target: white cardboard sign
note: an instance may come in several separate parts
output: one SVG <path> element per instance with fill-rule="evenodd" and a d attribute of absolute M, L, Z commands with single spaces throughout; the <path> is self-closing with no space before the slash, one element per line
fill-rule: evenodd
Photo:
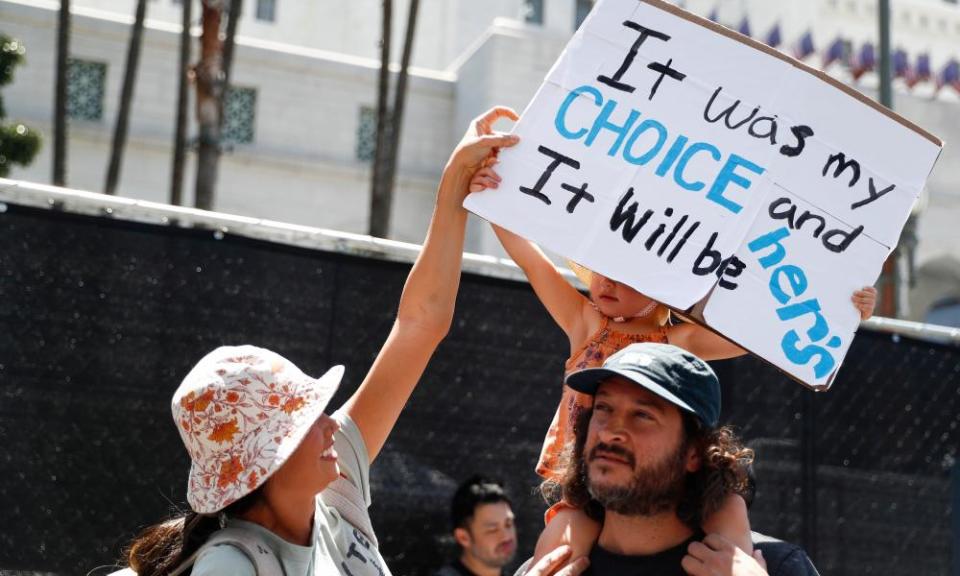
<path fill-rule="evenodd" d="M 874 283 L 938 157 L 941 141 L 827 76 L 751 40 L 659 0 L 600 0 L 559 58 L 515 128 L 521 144 L 501 152 L 501 187 L 468 197 L 465 206 L 473 212 L 593 270 L 627 284 L 675 309 L 689 310 L 697 304 L 698 320 L 813 388 L 829 387 L 857 329 L 859 317 L 849 298 L 856 289 Z"/>

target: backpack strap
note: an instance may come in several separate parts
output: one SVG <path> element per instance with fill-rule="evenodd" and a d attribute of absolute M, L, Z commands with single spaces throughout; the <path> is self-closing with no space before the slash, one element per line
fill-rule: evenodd
<path fill-rule="evenodd" d="M 239 527 L 226 527 L 212 534 L 208 540 L 168 576 L 178 576 L 184 573 L 193 566 L 200 554 L 209 548 L 221 545 L 230 545 L 244 553 L 254 566 L 257 576 L 285 576 L 281 563 L 273 552 L 256 533 Z"/>

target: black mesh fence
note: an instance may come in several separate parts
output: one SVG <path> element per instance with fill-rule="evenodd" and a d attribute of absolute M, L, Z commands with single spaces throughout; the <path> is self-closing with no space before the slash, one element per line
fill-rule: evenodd
<path fill-rule="evenodd" d="M 230 236 L 216 239 L 211 232 L 124 222 L 11 206 L 0 217 L 0 507 L 6 515 L 0 534 L 0 569 L 77 575 L 115 560 L 124 541 L 140 528 L 183 506 L 187 459 L 168 412 L 171 394 L 192 363 L 217 344 L 250 342 L 276 349 L 315 376 L 336 362 L 349 367 L 335 405 L 355 389 L 388 332 L 408 265 L 281 246 Z M 866 331 L 859 335 L 831 392 L 812 394 L 752 357 L 716 364 L 724 386 L 724 416 L 757 451 L 758 492 L 750 515 L 756 529 L 804 545 L 823 574 L 959 574 L 954 554 L 960 534 L 952 509 L 958 500 L 956 455 L 960 436 L 960 349 Z M 447 506 L 456 483 L 475 471 L 504 479 L 515 501 L 523 556 L 530 553 L 541 525 L 542 508 L 532 467 L 557 399 L 566 343 L 525 284 L 465 274 L 452 333 L 441 346 L 373 470 L 373 516 L 383 553 L 395 574 L 428 574 L 452 555 Z"/>

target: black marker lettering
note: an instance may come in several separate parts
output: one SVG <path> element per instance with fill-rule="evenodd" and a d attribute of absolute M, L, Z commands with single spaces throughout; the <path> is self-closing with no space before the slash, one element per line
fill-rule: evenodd
<path fill-rule="evenodd" d="M 537 148 L 539 152 L 553 159 L 542 174 L 533 188 L 523 186 L 519 187 L 520 191 L 536 198 L 548 205 L 552 204 L 549 198 L 541 191 L 555 170 L 559 167 L 561 163 L 576 169 L 580 169 L 580 163 L 575 160 L 541 145 Z"/>
<path fill-rule="evenodd" d="M 610 227 L 611 231 L 615 232 L 623 226 L 622 235 L 624 240 L 630 243 L 636 236 L 654 213 L 653 210 L 647 209 L 639 221 L 635 223 L 635 219 L 638 208 L 637 202 L 633 202 L 625 211 L 624 208 L 633 195 L 633 189 L 631 186 L 620 201 L 610 220 Z"/>
<path fill-rule="evenodd" d="M 827 230 L 827 221 L 825 217 L 806 210 L 797 217 L 797 208 L 788 197 L 775 199 L 768 207 L 768 213 L 771 218 L 777 220 L 786 220 L 788 227 L 792 230 L 802 230 L 807 222 L 812 222 L 814 227 L 811 236 L 820 239 L 825 248 L 832 252 L 843 252 L 862 233 L 864 226 L 860 226 L 848 232 L 842 229 Z M 783 256 L 783 247 L 778 244 L 776 260 L 775 265 Z M 780 235 L 784 238 L 790 234 L 784 230 Z M 770 264 L 765 263 L 765 259 L 760 260 L 766 269 Z M 757 251 L 752 245 L 751 250 Z M 762 240 L 758 239 L 753 242 Z"/>
<path fill-rule="evenodd" d="M 674 249 L 670 254 L 667 259 L 667 263 L 672 263 L 672 262 L 680 252 L 686 243 L 687 241 L 698 228 L 701 222 L 697 221 L 688 230 Z"/>
<path fill-rule="evenodd" d="M 868 192 L 869 196 L 867 199 L 856 202 L 851 205 L 851 209 L 856 209 L 872 202 L 876 200 L 895 189 L 896 185 L 892 184 L 886 188 L 878 192 L 873 177 L 870 177 L 868 181 L 869 187 Z"/>
<path fill-rule="evenodd" d="M 687 221 L 688 216 L 684 214 L 678 222 L 674 227 L 661 246 L 657 252 L 657 257 L 662 256 L 679 231 Z"/>
<path fill-rule="evenodd" d="M 760 108 L 756 106 L 747 117 L 734 124 L 731 119 L 733 114 L 739 106 L 741 102 L 739 99 L 720 113 L 715 118 L 710 118 L 710 112 L 717 97 L 724 87 L 718 87 L 711 97 L 704 111 L 704 119 L 710 123 L 717 123 L 722 117 L 727 128 L 734 130 L 739 128 L 754 119 Z"/>
<path fill-rule="evenodd" d="M 860 225 L 849 232 L 839 229 L 832 230 L 824 234 L 821 241 L 826 248 L 832 252 L 839 253 L 845 251 L 850 245 L 864 230 L 864 226 Z M 831 242 L 835 238 L 840 238 L 839 242 Z"/>
<path fill-rule="evenodd" d="M 792 147 L 785 145 L 780 148 L 780 153 L 785 156 L 790 157 L 795 157 L 801 154 L 805 146 L 805 139 L 814 135 L 814 131 L 808 126 L 803 125 L 790 127 L 793 135 L 797 140 L 797 144 Z"/>
<path fill-rule="evenodd" d="M 715 232 L 711 235 L 707 244 L 701 252 L 694 264 L 692 272 L 699 276 L 703 276 L 715 271 L 719 266 L 722 261 L 722 257 L 719 251 L 713 249 L 713 245 L 719 234 Z M 710 263 L 703 264 L 708 258 Z"/>
<path fill-rule="evenodd" d="M 849 187 L 853 187 L 858 181 L 860 177 L 860 164 L 854 159 L 847 160 L 846 155 L 839 151 L 838 153 L 830 155 L 823 169 L 822 175 L 825 177 L 832 165 L 836 162 L 838 164 L 834 170 L 833 178 L 837 178 L 849 168 L 853 171 L 849 185 Z"/>
<path fill-rule="evenodd" d="M 648 251 L 652 249 L 657 239 L 664 233 L 666 226 L 664 223 L 660 223 L 644 244 L 645 247 Z"/>
<path fill-rule="evenodd" d="M 634 60 L 640 48 L 649 36 L 665 41 L 669 41 L 671 36 L 645 27 L 631 21 L 625 21 L 622 25 L 641 33 L 638 39 L 634 42 L 624 60 L 619 68 L 614 74 L 612 78 L 602 75 L 597 77 L 598 81 L 615 89 L 630 93 L 635 92 L 635 87 L 621 82 L 620 81 L 624 74 L 628 71 Z"/>
<path fill-rule="evenodd" d="M 746 264 L 734 255 L 723 261 L 717 271 L 720 287 L 729 290 L 733 290 L 737 288 L 738 284 L 726 279 L 739 277 L 742 272 L 746 268 Z"/>
<path fill-rule="evenodd" d="M 648 251 L 652 249 L 656 242 L 666 229 L 666 223 L 661 223 L 654 232 L 647 240 L 644 245 Z M 665 209 L 664 214 L 668 218 L 672 216 L 675 210 L 669 207 Z"/>
<path fill-rule="evenodd" d="M 748 129 L 748 133 L 752 136 L 759 139 L 768 139 L 771 145 L 776 145 L 777 124 L 776 117 L 764 116 L 753 120 Z M 765 132 L 761 132 L 757 126 L 764 122 L 770 123 Z"/>
<path fill-rule="evenodd" d="M 566 211 L 571 214 L 572 214 L 582 199 L 583 199 L 592 204 L 595 200 L 594 196 L 587 192 L 588 183 L 585 183 L 579 188 L 565 183 L 561 184 L 561 188 L 570 192 L 574 195 L 568 203 L 566 207 Z"/>
<path fill-rule="evenodd" d="M 797 218 L 795 229 L 800 230 L 806 221 L 813 221 L 817 222 L 815 231 L 813 233 L 813 238 L 818 238 L 825 228 L 826 226 L 826 219 L 822 216 L 806 211 Z"/>
<path fill-rule="evenodd" d="M 768 208 L 768 214 L 773 219 L 787 219 L 790 228 L 793 229 L 795 224 L 795 217 L 796 209 L 789 198 L 783 197 L 771 203 Z M 783 205 L 787 205 L 789 207 L 785 212 L 778 211 L 778 208 Z"/>
<path fill-rule="evenodd" d="M 681 82 L 685 79 L 686 75 L 671 67 L 673 59 L 669 59 L 666 64 L 660 63 L 651 63 L 647 65 L 648 69 L 661 73 L 651 88 L 651 90 L 647 100 L 652 100 L 656 93 L 664 77 L 668 76 L 680 82 Z"/>

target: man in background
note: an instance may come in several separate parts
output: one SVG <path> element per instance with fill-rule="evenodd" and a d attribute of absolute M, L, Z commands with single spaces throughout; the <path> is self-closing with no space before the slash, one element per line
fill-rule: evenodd
<path fill-rule="evenodd" d="M 516 531 L 512 506 L 501 485 L 479 475 L 474 475 L 460 485 L 454 495 L 451 506 L 451 515 L 453 535 L 460 548 L 459 558 L 441 568 L 435 576 L 502 576 L 504 567 L 513 560 L 517 548 Z"/>

